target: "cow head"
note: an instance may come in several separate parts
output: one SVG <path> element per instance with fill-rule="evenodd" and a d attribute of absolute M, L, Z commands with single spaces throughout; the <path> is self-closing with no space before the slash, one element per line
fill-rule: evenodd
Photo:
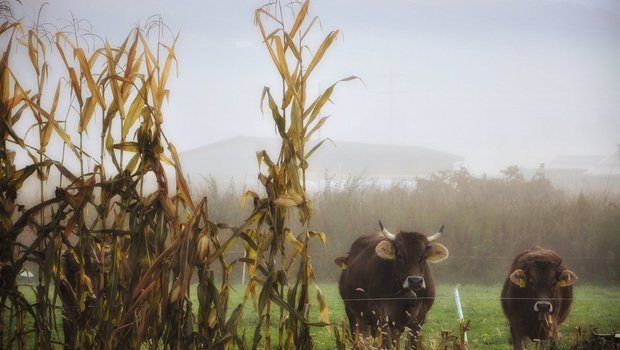
<path fill-rule="evenodd" d="M 441 244 L 432 242 L 439 238 L 443 230 L 443 226 L 436 234 L 428 237 L 422 234 L 414 232 L 401 232 L 397 234 L 390 233 L 379 220 L 382 233 L 386 239 L 379 242 L 375 248 L 376 254 L 383 259 L 393 261 L 398 279 L 404 290 L 417 291 L 427 288 L 424 278 L 428 270 L 428 266 L 427 262 L 436 263 L 446 259 L 449 253 L 447 248 Z"/>
<path fill-rule="evenodd" d="M 541 314 L 545 314 L 553 312 L 553 304 L 557 302 L 558 289 L 573 285 L 577 279 L 576 274 L 569 270 L 562 267 L 561 262 L 543 261 L 533 261 L 527 264 L 524 269 L 517 269 L 511 273 L 509 278 L 512 283 L 526 290 L 528 295 L 533 295 L 535 302 L 533 306 L 534 311 Z"/>

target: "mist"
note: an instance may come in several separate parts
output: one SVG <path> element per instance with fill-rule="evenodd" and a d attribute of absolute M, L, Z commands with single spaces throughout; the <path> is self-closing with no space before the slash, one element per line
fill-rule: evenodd
<path fill-rule="evenodd" d="M 606 156 L 615 152 L 620 141 L 620 45 L 620 4 L 615 1 L 509 1 L 497 2 L 476 0 L 465 3 L 457 1 L 396 1 L 380 5 L 372 1 L 314 1 L 313 8 L 324 31 L 339 29 L 341 34 L 317 74 L 309 91 L 323 89 L 339 79 L 353 75 L 362 79 L 339 87 L 325 111 L 331 117 L 317 138 L 366 143 L 422 146 L 463 156 L 463 165 L 476 174 L 497 174 L 509 165 L 535 168 L 560 156 Z M 181 152 L 240 135 L 270 137 L 276 133 L 259 108 L 260 94 L 265 85 L 277 91 L 279 83 L 253 20 L 254 10 L 264 3 L 259 1 L 229 2 L 140 1 L 124 2 L 64 1 L 50 3 L 42 7 L 40 22 L 49 22 L 61 27 L 71 17 L 87 20 L 83 25 L 101 36 L 90 39 L 117 42 L 135 25 L 146 22 L 150 14 L 161 15 L 171 34 L 179 34 L 177 57 L 179 64 L 178 76 L 171 81 L 169 103 L 166 108 L 165 132 Z M 16 8 L 17 17 L 36 18 L 43 1 L 33 1 Z"/>

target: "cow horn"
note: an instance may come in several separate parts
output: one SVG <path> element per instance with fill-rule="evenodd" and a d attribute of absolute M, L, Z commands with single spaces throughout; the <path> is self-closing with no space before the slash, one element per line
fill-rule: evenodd
<path fill-rule="evenodd" d="M 444 225 L 442 225 L 438 232 L 428 237 L 428 241 L 431 242 L 437 240 L 441 235 L 443 231 L 444 227 Z"/>
<path fill-rule="evenodd" d="M 379 223 L 382 233 L 385 237 L 387 239 L 391 241 L 393 241 L 395 240 L 396 236 L 388 231 L 383 225 L 380 219 L 379 222 Z"/>

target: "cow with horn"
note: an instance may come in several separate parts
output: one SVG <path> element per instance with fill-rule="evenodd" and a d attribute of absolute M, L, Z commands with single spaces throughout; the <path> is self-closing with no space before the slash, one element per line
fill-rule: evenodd
<path fill-rule="evenodd" d="M 339 291 L 344 303 L 352 335 L 358 334 L 364 337 L 372 336 L 376 338 L 381 336 L 384 347 L 391 347 L 406 328 L 410 333 L 409 342 L 411 347 L 415 348 L 418 333 L 427 313 L 434 302 L 435 290 L 429 264 L 442 261 L 448 257 L 448 249 L 441 244 L 434 242 L 442 235 L 443 227 L 436 233 L 430 236 L 415 232 L 400 232 L 392 235 L 379 220 L 380 231 L 373 234 L 361 236 L 353 242 L 346 257 L 339 257 L 334 260 L 342 269 L 339 285 Z"/>
<path fill-rule="evenodd" d="M 577 280 L 577 275 L 568 269 L 562 257 L 552 250 L 536 246 L 517 255 L 512 263 L 509 274 L 505 281 L 501 294 L 501 302 L 502 308 L 509 322 L 512 341 L 514 350 L 522 350 L 527 348 L 527 339 L 548 340 L 552 348 L 555 348 L 558 338 L 558 326 L 565 321 L 569 314 L 571 307 L 573 295 L 573 285 Z"/>

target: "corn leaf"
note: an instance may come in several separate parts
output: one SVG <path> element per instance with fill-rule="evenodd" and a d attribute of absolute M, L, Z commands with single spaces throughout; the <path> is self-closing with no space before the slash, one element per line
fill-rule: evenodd
<path fill-rule="evenodd" d="M 302 42 L 303 41 L 314 25 L 318 19 L 319 18 L 315 16 L 310 23 L 306 28 L 304 32 L 301 37 Z"/>
<path fill-rule="evenodd" d="M 264 87 L 263 92 L 261 98 L 261 113 L 262 111 L 262 106 L 266 95 L 268 99 L 268 104 L 270 109 L 272 113 L 272 117 L 276 123 L 277 129 L 279 133 L 283 138 L 286 133 L 286 121 L 284 117 L 280 114 L 279 109 L 272 96 L 268 87 Z"/>
<path fill-rule="evenodd" d="M 87 131 L 89 122 L 92 118 L 97 103 L 96 99 L 92 96 L 88 97 L 80 115 L 80 121 L 78 131 L 80 133 Z"/>
<path fill-rule="evenodd" d="M 289 32 L 290 33 L 290 37 L 294 37 L 301 26 L 307 14 L 310 2 L 310 0 L 305 0 L 298 14 L 292 27 Z"/>
<path fill-rule="evenodd" d="M 311 150 L 306 153 L 305 157 L 306 159 L 310 158 L 311 155 L 319 148 L 320 148 L 323 143 L 328 140 L 331 141 L 330 139 L 323 139 L 314 146 Z"/>
<path fill-rule="evenodd" d="M 30 61 L 35 70 L 37 76 L 41 75 L 38 59 L 38 52 L 39 52 L 35 46 L 33 40 L 33 36 L 34 38 L 35 34 L 33 30 L 29 30 L 28 37 L 28 42 L 27 44 Z"/>
<path fill-rule="evenodd" d="M 112 50 L 107 40 L 106 39 L 105 44 L 106 59 L 107 65 L 107 77 L 109 78 L 112 91 L 113 101 L 113 105 L 112 109 L 117 108 L 121 116 L 121 119 L 125 119 L 126 114 L 125 109 L 124 102 L 125 102 L 122 96 L 121 88 L 119 86 L 119 81 L 131 84 L 131 81 L 129 81 L 123 77 L 119 77 L 116 73 L 116 66 L 118 62 L 114 57 Z"/>
<path fill-rule="evenodd" d="M 306 142 L 310 140 L 313 134 L 320 129 L 327 120 L 330 117 L 328 116 L 321 118 L 311 130 L 306 134 L 305 139 Z"/>
<path fill-rule="evenodd" d="M 113 148 L 119 150 L 131 152 L 136 152 L 136 153 L 140 152 L 140 147 L 138 143 L 137 142 L 133 142 L 127 141 L 129 142 L 125 142 L 113 145 Z"/>
<path fill-rule="evenodd" d="M 70 137 L 46 111 L 39 106 L 33 102 L 29 100 L 25 100 L 33 112 L 33 113 L 42 115 L 46 118 L 48 123 L 53 127 L 56 132 L 62 139 L 72 152 L 79 158 L 79 155 L 76 148 L 71 141 Z"/>
<path fill-rule="evenodd" d="M 177 188 L 179 195 L 183 200 L 186 206 L 187 206 L 193 211 L 195 210 L 195 206 L 192 199 L 190 190 L 188 185 L 184 177 L 184 174 L 182 170 L 180 161 L 176 149 L 172 143 L 168 143 L 168 147 L 174 161 L 176 174 Z"/>
<path fill-rule="evenodd" d="M 341 82 L 354 80 L 359 78 L 355 76 L 350 76 L 339 80 L 324 91 L 311 105 L 304 113 L 304 119 L 310 116 L 306 122 L 306 128 L 313 122 L 318 115 L 325 104 L 329 99 L 334 90 L 335 86 Z"/>
<path fill-rule="evenodd" d="M 54 118 L 56 110 L 58 105 L 60 93 L 60 81 L 58 81 L 55 92 L 54 96 L 50 113 L 50 115 Z"/>
<path fill-rule="evenodd" d="M 134 39 L 132 43 L 128 53 L 127 54 L 127 60 L 125 64 L 125 78 L 130 78 L 128 77 L 137 70 L 134 67 L 134 61 L 136 57 L 137 47 L 139 40 L 139 33 L 136 29 L 134 36 Z M 129 35 L 126 39 L 126 43 L 129 38 Z"/>
<path fill-rule="evenodd" d="M 49 123 L 45 123 L 41 130 L 40 137 L 40 144 L 39 148 L 41 153 L 45 153 L 46 151 L 46 147 L 48 144 L 51 137 L 53 128 L 52 127 Z"/>
<path fill-rule="evenodd" d="M 175 38 L 171 47 L 167 47 L 166 45 L 161 45 L 168 50 L 168 54 L 164 66 L 164 68 L 161 74 L 160 79 L 159 86 L 163 87 L 166 86 L 167 79 L 170 72 L 172 62 L 176 62 L 177 66 L 177 73 L 178 71 L 178 62 L 175 53 L 174 49 L 177 41 L 179 37 L 178 34 Z"/>
<path fill-rule="evenodd" d="M 331 45 L 336 38 L 339 31 L 331 31 L 324 40 L 312 59 L 303 77 L 303 81 L 305 82 L 311 73 L 320 61 L 327 50 Z"/>
<path fill-rule="evenodd" d="M 318 302 L 319 306 L 319 314 L 320 320 L 328 324 L 330 323 L 330 320 L 328 307 L 325 296 L 321 290 L 317 285 L 316 287 L 317 289 L 316 298 Z M 329 331 L 329 328 L 326 329 Z"/>
<path fill-rule="evenodd" d="M 290 48 L 295 58 L 298 62 L 301 62 L 302 60 L 301 54 L 299 50 L 293 40 L 290 34 L 285 32 L 284 34 L 285 40 L 285 49 Z"/>
<path fill-rule="evenodd" d="M 121 135 L 122 139 L 125 139 L 129 132 L 131 128 L 135 123 L 140 115 L 142 111 L 145 106 L 145 101 L 144 97 L 147 92 L 147 86 L 143 85 L 136 95 L 130 107 L 126 117 L 122 125 L 122 133 Z"/>
<path fill-rule="evenodd" d="M 96 102 L 100 104 L 105 109 L 105 102 L 93 77 L 90 69 L 90 65 L 86 58 L 83 50 L 79 47 L 74 50 L 74 56 L 77 58 L 80 65 L 81 73 L 85 78 L 91 94 L 95 98 Z"/>

